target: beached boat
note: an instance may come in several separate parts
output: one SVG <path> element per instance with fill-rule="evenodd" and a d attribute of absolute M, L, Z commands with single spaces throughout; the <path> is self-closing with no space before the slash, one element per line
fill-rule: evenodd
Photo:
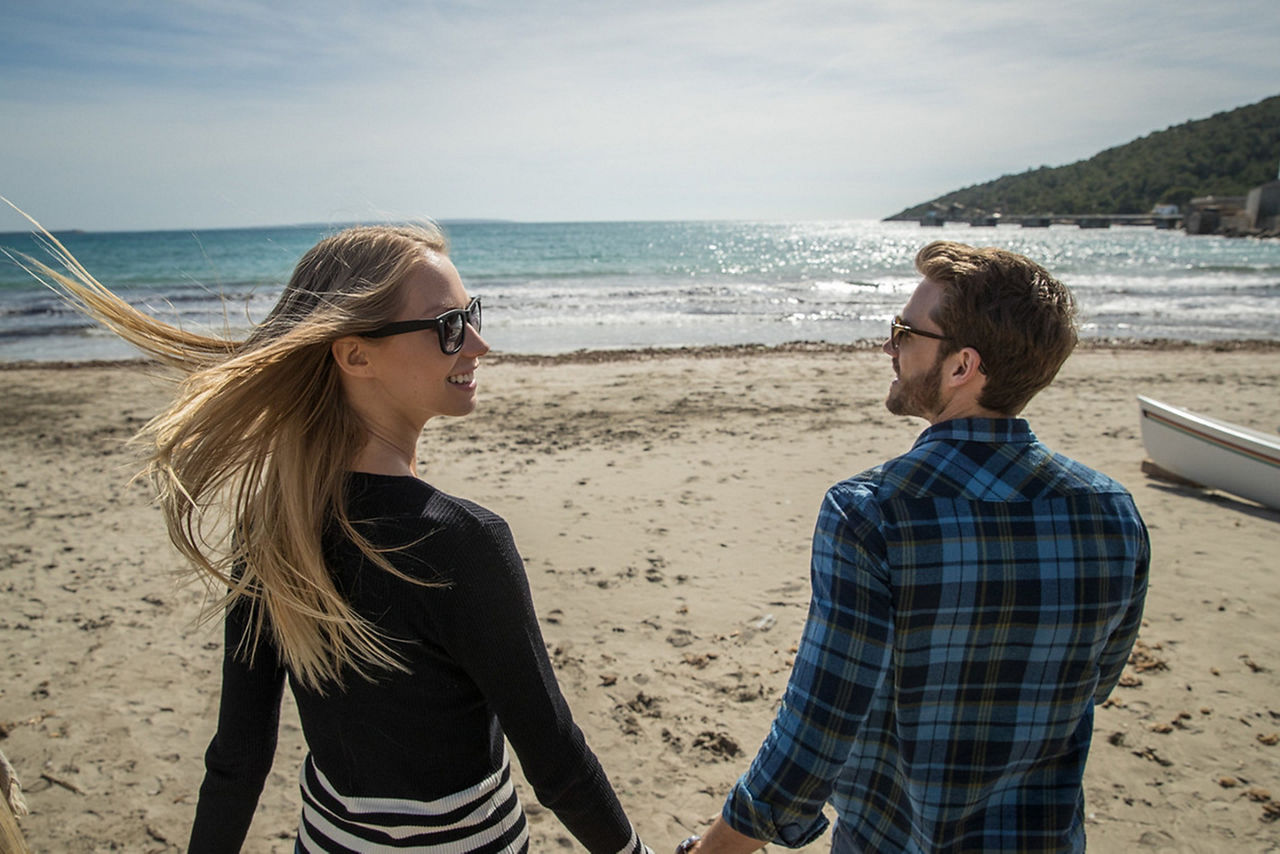
<path fill-rule="evenodd" d="M 1246 498 L 1280 510 L 1280 435 L 1270 434 L 1206 416 L 1139 395 L 1142 437 L 1148 456 L 1159 467 L 1188 480 Z"/>

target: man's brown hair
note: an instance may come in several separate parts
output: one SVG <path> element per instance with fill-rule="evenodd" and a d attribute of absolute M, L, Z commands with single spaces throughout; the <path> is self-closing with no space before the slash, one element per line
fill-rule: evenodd
<path fill-rule="evenodd" d="M 935 241 L 921 249 L 914 262 L 922 276 L 944 285 L 943 294 L 932 318 L 950 340 L 941 343 L 942 356 L 968 346 L 978 351 L 988 379 L 977 404 L 1005 415 L 1016 415 L 1035 394 L 1050 383 L 1077 343 L 1075 302 L 1070 291 L 1043 268 L 1022 255 L 995 248 L 978 248 L 950 241 Z"/>

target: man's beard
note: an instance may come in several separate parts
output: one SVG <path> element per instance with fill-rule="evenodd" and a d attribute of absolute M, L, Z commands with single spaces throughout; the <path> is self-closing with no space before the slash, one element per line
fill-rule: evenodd
<path fill-rule="evenodd" d="M 908 378 L 900 373 L 897 384 L 891 387 L 885 402 L 887 409 L 893 414 L 897 415 L 922 417 L 928 419 L 938 411 L 941 398 L 941 379 L 943 358 L 937 358 L 932 365 L 924 374 Z"/>

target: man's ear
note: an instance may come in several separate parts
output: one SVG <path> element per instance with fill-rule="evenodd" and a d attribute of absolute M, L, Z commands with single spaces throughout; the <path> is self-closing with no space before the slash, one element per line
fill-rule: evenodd
<path fill-rule="evenodd" d="M 370 375 L 372 368 L 367 342 L 359 336 L 345 336 L 334 341 L 331 347 L 331 354 L 334 361 L 342 372 L 351 376 L 365 377 Z"/>
<path fill-rule="evenodd" d="M 971 347 L 965 347 L 953 354 L 949 360 L 951 364 L 950 372 L 947 378 L 950 385 L 960 387 L 976 380 L 980 385 L 985 384 L 985 372 L 981 367 L 982 359 L 977 350 Z"/>

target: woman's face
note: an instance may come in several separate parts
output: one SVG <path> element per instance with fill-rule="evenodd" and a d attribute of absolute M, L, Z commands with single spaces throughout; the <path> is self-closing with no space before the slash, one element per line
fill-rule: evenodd
<path fill-rule="evenodd" d="M 384 393 L 379 396 L 390 409 L 389 415 L 408 424 L 416 423 L 418 429 L 430 418 L 439 415 L 464 416 L 474 410 L 477 387 L 475 372 L 479 359 L 490 349 L 478 332 L 468 324 L 461 349 L 452 355 L 442 352 L 438 331 L 433 328 L 368 340 L 375 369 L 375 379 Z M 417 320 L 436 317 L 450 310 L 466 308 L 470 300 L 456 269 L 447 256 L 429 250 L 420 264 L 402 286 L 401 308 L 393 320 Z"/>

